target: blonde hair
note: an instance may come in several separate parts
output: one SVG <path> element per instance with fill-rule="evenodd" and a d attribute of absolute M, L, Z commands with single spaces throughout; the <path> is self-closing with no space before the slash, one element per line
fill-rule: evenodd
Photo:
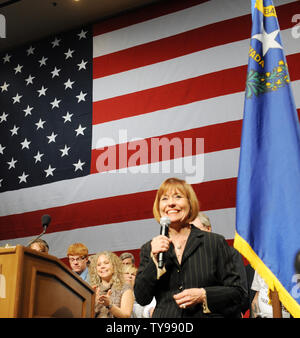
<path fill-rule="evenodd" d="M 107 257 L 111 264 L 113 268 L 113 273 L 111 283 L 112 281 L 112 286 L 117 289 L 121 289 L 122 288 L 124 284 L 123 271 L 123 266 L 121 259 L 114 253 L 110 251 L 103 251 L 91 256 L 90 257 L 89 274 L 90 272 L 90 284 L 93 286 L 97 286 L 97 287 L 101 285 L 102 281 L 100 277 L 97 272 L 97 266 L 98 258 L 103 255 Z"/>
<path fill-rule="evenodd" d="M 189 203 L 190 209 L 186 222 L 188 223 L 195 219 L 199 212 L 199 202 L 195 192 L 191 185 L 185 181 L 177 178 L 168 178 L 162 183 L 157 192 L 156 195 L 153 207 L 153 214 L 158 223 L 160 222 L 160 216 L 161 218 L 159 206 L 161 197 L 165 192 L 171 189 L 175 191 L 177 190 L 183 194 L 187 199 Z"/>
<path fill-rule="evenodd" d="M 137 268 L 135 266 L 127 264 L 128 265 L 124 265 L 123 263 L 123 273 L 127 273 L 134 274 L 136 275 L 137 271 Z"/>

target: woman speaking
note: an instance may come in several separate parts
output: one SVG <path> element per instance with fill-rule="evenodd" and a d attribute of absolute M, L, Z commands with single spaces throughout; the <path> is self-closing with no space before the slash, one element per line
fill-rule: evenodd
<path fill-rule="evenodd" d="M 241 281 L 232 261 L 229 246 L 222 235 L 202 231 L 189 223 L 197 217 L 199 210 L 198 199 L 191 185 L 180 179 L 170 178 L 162 183 L 157 192 L 153 207 L 154 218 L 159 222 L 162 217 L 170 218 L 169 236 L 159 235 L 143 245 L 140 254 L 140 263 L 135 283 L 134 290 L 137 302 L 142 305 L 149 304 L 154 296 L 157 303 L 153 314 L 153 318 L 206 317 L 241 317 L 241 305 L 243 297 L 247 297 L 247 293 L 241 286 Z M 164 268 L 158 268 L 158 254 L 164 252 Z"/>

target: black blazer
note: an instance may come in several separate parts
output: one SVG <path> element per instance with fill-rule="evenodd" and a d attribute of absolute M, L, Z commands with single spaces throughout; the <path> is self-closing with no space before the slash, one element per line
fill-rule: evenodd
<path fill-rule="evenodd" d="M 147 305 L 155 296 L 157 303 L 152 317 L 157 318 L 162 317 L 169 318 L 192 317 L 241 317 L 241 304 L 243 300 L 247 295 L 241 285 L 241 280 L 233 264 L 230 248 L 224 237 L 218 234 L 202 231 L 192 225 L 191 231 L 184 251 L 181 264 L 179 265 L 172 243 L 169 249 L 165 254 L 165 259 L 166 273 L 157 280 L 157 271 L 156 266 L 150 256 L 151 248 L 151 240 L 142 246 L 140 254 L 140 263 L 134 287 L 134 291 L 137 302 L 142 305 Z M 192 307 L 184 309 L 179 308 L 173 298 L 173 295 L 189 288 L 205 288 L 207 297 L 207 305 L 212 314 L 204 314 L 202 304 L 198 304 Z"/>

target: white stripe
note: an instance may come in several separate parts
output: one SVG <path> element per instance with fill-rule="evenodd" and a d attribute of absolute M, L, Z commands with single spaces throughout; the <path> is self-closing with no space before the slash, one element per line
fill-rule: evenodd
<path fill-rule="evenodd" d="M 160 86 L 218 71 L 247 64 L 248 60 L 249 43 L 249 39 L 240 41 L 212 48 L 202 51 L 189 54 L 166 61 L 135 69 L 102 78 L 95 79 L 93 82 L 93 102 L 98 101 L 127 94 Z"/>
<path fill-rule="evenodd" d="M 232 18 L 250 13 L 250 4 L 243 0 L 227 0 L 226 6 L 223 6 L 225 0 L 213 0 L 186 9 L 133 25 L 94 37 L 94 56 L 100 56 L 128 48 L 145 43 L 157 40 L 193 29 Z M 222 5 L 222 10 L 216 10 L 221 7 Z"/>
<path fill-rule="evenodd" d="M 159 136 L 191 129 L 198 128 L 215 124 L 243 119 L 244 92 L 232 94 L 195 102 L 149 113 L 100 124 L 93 127 L 92 149 L 96 149 L 105 146 L 105 140 L 107 140 L 107 145 L 112 144 L 116 144 L 128 142 L 136 138 L 142 138 L 142 139 Z M 123 136 L 127 134 L 127 139 Z"/>
<path fill-rule="evenodd" d="M 114 251 L 121 251 L 125 250 L 138 249 L 146 242 L 159 234 L 159 224 L 153 219 L 146 219 L 142 220 L 109 224 L 52 233 L 43 236 L 49 245 L 50 249 L 49 253 L 60 258 L 66 257 L 66 253 L 69 245 L 78 242 L 85 243 L 88 247 L 90 254 L 105 250 Z M 220 233 L 227 239 L 233 239 L 235 228 L 235 208 L 223 209 L 204 211 L 210 218 L 213 232 Z M 26 246 L 33 237 L 20 238 L 4 241 L 0 241 L 0 247 L 6 244 L 15 245 L 19 244 Z"/>
<path fill-rule="evenodd" d="M 236 177 L 237 175 L 239 152 L 239 148 L 205 154 L 203 159 L 203 155 L 194 156 L 185 158 L 185 160 L 179 159 L 168 161 L 161 165 L 166 169 L 169 164 L 170 171 L 163 173 L 161 168 L 159 173 L 151 173 L 152 168 L 156 169 L 158 164 L 128 168 L 127 173 L 107 173 L 90 175 L 86 177 L 56 182 L 46 185 L 13 191 L 5 192 L 0 195 L 0 214 L 1 216 L 33 211 L 87 201 L 97 199 L 127 194 L 152 190 L 156 190 L 164 180 L 172 175 L 186 179 L 191 183 L 214 180 Z M 180 167 L 180 163 L 185 172 L 179 173 L 174 170 Z"/>
<path fill-rule="evenodd" d="M 94 102 L 148 89 L 161 86 L 168 84 L 211 73 L 248 64 L 248 56 L 250 39 L 243 40 L 211 48 L 147 66 L 96 79 L 93 82 L 93 100 Z M 283 43 L 285 47 L 285 55 L 293 54 L 300 51 L 300 45 L 298 40 L 293 38 L 291 29 L 287 29 L 281 33 Z"/>
<path fill-rule="evenodd" d="M 95 36 L 93 40 L 93 55 L 96 57 L 112 53 L 142 44 L 161 39 L 188 31 L 200 27 L 245 15 L 250 14 L 250 1 L 240 0 L 216 0 L 212 0 L 205 3 L 194 6 L 186 9 L 162 16 L 110 32 Z M 275 6 L 297 1 L 298 0 L 278 0 L 274 2 Z"/>

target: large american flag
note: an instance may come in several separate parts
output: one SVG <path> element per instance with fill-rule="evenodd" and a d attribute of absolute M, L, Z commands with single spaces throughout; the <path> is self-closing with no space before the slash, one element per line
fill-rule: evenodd
<path fill-rule="evenodd" d="M 251 28 L 250 1 L 240 0 L 186 0 L 182 1 L 165 1 L 64 34 L 59 34 L 4 53 L 0 60 L 0 245 L 25 244 L 42 231 L 40 218 L 44 214 L 51 214 L 52 221 L 45 236 L 53 255 L 64 259 L 69 244 L 79 241 L 87 245 L 91 254 L 104 249 L 116 252 L 131 251 L 137 256 L 141 245 L 159 233 L 159 226 L 153 218 L 152 207 L 156 190 L 165 178 L 174 176 L 184 178 L 194 186 L 202 209 L 211 219 L 214 231 L 223 234 L 229 242 L 235 237 L 235 199 L 246 76 Z M 279 0 L 275 3 L 298 111 L 300 112 L 300 39 L 294 18 L 295 14 L 300 13 L 300 2 L 295 0 Z"/>

